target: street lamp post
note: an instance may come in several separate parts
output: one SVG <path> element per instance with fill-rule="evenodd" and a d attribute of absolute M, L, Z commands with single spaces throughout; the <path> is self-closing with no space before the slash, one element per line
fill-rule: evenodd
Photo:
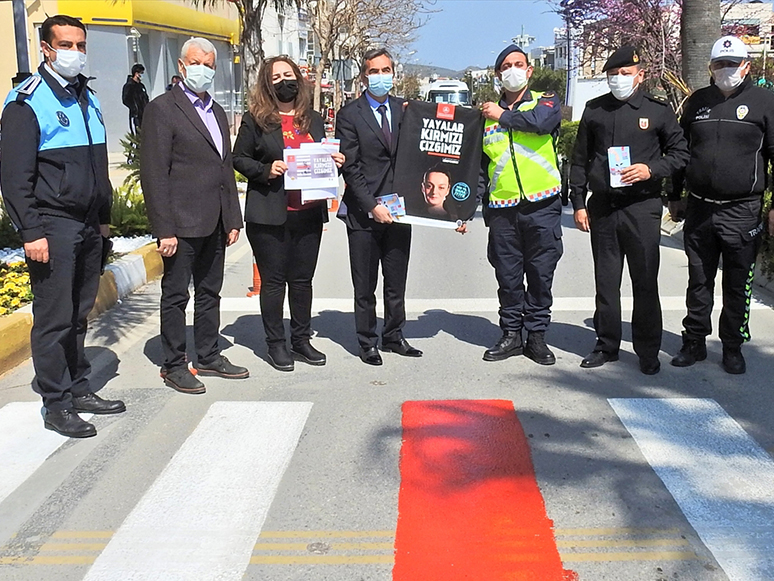
<path fill-rule="evenodd" d="M 16 86 L 30 76 L 31 76 L 28 49 L 26 27 L 26 12 L 24 0 L 13 0 L 13 9 L 15 40 L 17 63 L 17 72 L 16 76 L 12 78 L 12 85 Z"/>
<path fill-rule="evenodd" d="M 567 52 L 566 61 L 566 80 L 565 105 L 570 106 L 572 77 L 572 48 L 571 44 L 572 40 L 571 35 L 571 25 L 572 21 L 571 14 L 571 7 L 575 0 L 562 0 L 560 4 L 565 22 L 566 34 L 566 48 Z"/>

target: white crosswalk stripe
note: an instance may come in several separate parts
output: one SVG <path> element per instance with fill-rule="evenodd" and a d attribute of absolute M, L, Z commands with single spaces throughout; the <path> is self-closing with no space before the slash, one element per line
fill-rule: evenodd
<path fill-rule="evenodd" d="M 312 405 L 304 402 L 216 402 L 123 523 L 85 577 L 86 581 L 162 580 L 167 581 L 203 579 L 241 580 L 249 563 L 255 541 L 260 532 L 283 474 L 291 459 Z"/>
<path fill-rule="evenodd" d="M 774 496 L 771 491 L 774 480 L 774 461 L 716 401 L 709 399 L 670 398 L 666 399 L 609 399 L 610 404 L 634 439 L 648 462 L 661 479 L 691 524 L 731 581 L 769 581 L 774 578 Z"/>

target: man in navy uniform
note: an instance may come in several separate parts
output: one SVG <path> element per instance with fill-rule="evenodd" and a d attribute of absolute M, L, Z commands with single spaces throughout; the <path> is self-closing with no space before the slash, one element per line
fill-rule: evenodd
<path fill-rule="evenodd" d="M 2 114 L 2 159 L 0 179 L 7 210 L 22 239 L 32 286 L 34 323 L 31 334 L 31 348 L 35 375 L 32 388 L 43 398 L 45 427 L 68 437 L 87 437 L 96 435 L 95 426 L 79 417 L 78 413 L 111 414 L 126 411 L 123 402 L 103 400 L 92 391 L 88 377 L 90 366 L 83 351 L 88 317 L 96 299 L 102 263 L 103 239 L 108 236 L 112 190 L 109 180 L 105 131 L 100 106 L 81 72 L 86 64 L 86 29 L 80 21 L 69 16 L 57 15 L 46 19 L 41 27 L 41 48 L 45 59 L 37 73 L 8 94 Z"/>
<path fill-rule="evenodd" d="M 665 100 L 648 94 L 641 85 L 644 78 L 644 71 L 640 55 L 634 47 L 624 46 L 615 51 L 604 65 L 610 92 L 588 102 L 579 125 L 570 174 L 570 188 L 576 226 L 583 231 L 590 232 L 596 284 L 596 308 L 594 318 L 597 340 L 593 350 L 580 364 L 585 368 L 595 368 L 617 359 L 622 335 L 620 292 L 624 259 L 628 264 L 633 290 L 632 339 L 642 373 L 652 375 L 660 371 L 659 353 L 662 335 L 662 317 L 658 291 L 660 224 L 663 206 L 661 199 L 662 180 L 685 166 L 688 159 L 687 145 L 673 112 Z M 628 157 L 627 166 L 619 174 L 610 161 L 617 156 Z M 593 192 L 587 204 L 586 195 L 589 188 Z"/>

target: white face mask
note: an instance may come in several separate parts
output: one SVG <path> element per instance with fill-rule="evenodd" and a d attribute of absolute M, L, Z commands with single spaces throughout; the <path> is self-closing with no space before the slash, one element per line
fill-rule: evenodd
<path fill-rule="evenodd" d="M 517 93 L 526 87 L 528 81 L 526 69 L 511 67 L 501 73 L 502 79 L 502 83 L 505 89 L 510 92 Z"/>
<path fill-rule="evenodd" d="M 200 64 L 190 65 L 185 66 L 186 76 L 184 82 L 194 92 L 198 94 L 208 92 L 212 85 L 215 75 L 215 70 Z"/>
<path fill-rule="evenodd" d="M 742 82 L 744 78 L 742 74 L 742 66 L 738 67 L 731 67 L 714 70 L 712 72 L 712 76 L 716 84 L 721 91 L 730 92 L 737 88 Z"/>
<path fill-rule="evenodd" d="M 625 75 L 619 74 L 617 75 L 611 75 L 607 77 L 607 82 L 613 96 L 617 99 L 623 101 L 628 99 L 633 94 L 636 87 L 634 82 L 636 75 Z"/>
<path fill-rule="evenodd" d="M 83 70 L 86 64 L 86 54 L 76 50 L 68 50 L 62 49 L 56 50 L 52 48 L 51 51 L 56 54 L 56 60 L 52 60 L 50 64 L 54 71 L 55 71 L 63 77 L 70 79 L 77 77 Z"/>

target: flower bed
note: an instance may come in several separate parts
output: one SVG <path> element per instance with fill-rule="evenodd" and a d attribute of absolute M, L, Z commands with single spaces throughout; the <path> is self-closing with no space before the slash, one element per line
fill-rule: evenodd
<path fill-rule="evenodd" d="M 25 262 L 16 262 L 12 264 L 0 263 L 0 315 L 5 315 L 32 301 L 32 293 L 30 287 L 29 276 Z"/>

